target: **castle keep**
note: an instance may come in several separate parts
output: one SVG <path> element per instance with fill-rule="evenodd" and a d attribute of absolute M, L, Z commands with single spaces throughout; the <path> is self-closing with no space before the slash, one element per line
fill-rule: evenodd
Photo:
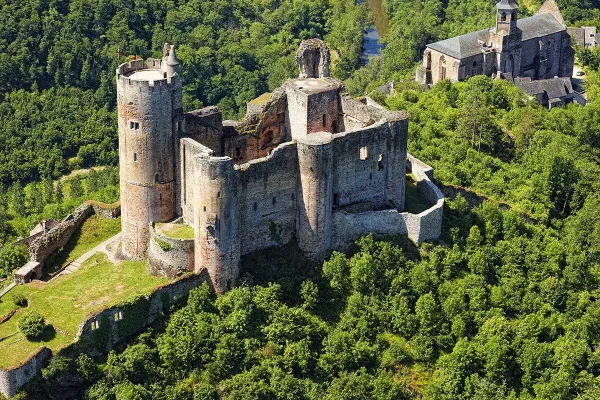
<path fill-rule="evenodd" d="M 206 269 L 217 292 L 224 292 L 237 281 L 241 255 L 296 240 L 300 248 L 312 259 L 323 260 L 333 249 L 340 248 L 365 233 L 407 234 L 417 243 L 440 235 L 443 197 L 429 179 L 431 172 L 416 159 L 407 160 L 408 119 L 405 112 L 393 112 L 355 100 L 345 93 L 343 83 L 329 76 L 329 51 L 323 41 L 312 39 L 302 43 L 296 55 L 300 70 L 299 78 L 288 81 L 272 93 L 250 102 L 244 121 L 223 121 L 220 111 L 214 106 L 184 114 L 182 107 L 181 65 L 172 46 L 165 45 L 163 59 L 133 60 L 117 68 L 123 245 L 124 256 L 140 259 L 148 255 L 151 264 L 169 275 L 175 268 L 199 272 Z M 431 210 L 417 215 L 404 212 L 406 169 L 418 165 L 419 187 L 432 204 Z M 154 223 L 179 220 L 194 228 L 194 238 L 180 248 L 174 240 L 161 246 Z"/>

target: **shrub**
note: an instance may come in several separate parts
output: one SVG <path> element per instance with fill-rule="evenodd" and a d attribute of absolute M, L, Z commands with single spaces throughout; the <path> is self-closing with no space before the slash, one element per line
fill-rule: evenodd
<path fill-rule="evenodd" d="M 42 315 L 35 311 L 31 311 L 24 315 L 19 321 L 18 326 L 20 331 L 29 339 L 37 337 L 41 335 L 43 331 L 46 326 L 46 321 Z"/>
<path fill-rule="evenodd" d="M 27 300 L 24 295 L 20 294 L 15 294 L 12 296 L 12 300 L 15 305 L 19 307 L 27 307 Z"/>

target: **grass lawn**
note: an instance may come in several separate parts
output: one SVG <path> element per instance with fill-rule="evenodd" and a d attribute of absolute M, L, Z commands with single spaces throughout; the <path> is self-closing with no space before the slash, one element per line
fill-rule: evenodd
<path fill-rule="evenodd" d="M 69 241 L 62 250 L 53 257 L 51 256 L 46 263 L 44 270 L 45 274 L 51 275 L 70 262 L 74 260 L 116 234 L 121 230 L 121 219 L 109 219 L 100 217 L 96 215 L 92 215 L 84 221 L 84 222 L 73 234 Z"/>
<path fill-rule="evenodd" d="M 426 210 L 432 206 L 432 205 L 417 187 L 415 178 L 413 174 L 407 174 L 406 177 L 405 202 L 405 206 L 404 211 L 414 214 L 418 214 Z"/>
<path fill-rule="evenodd" d="M 80 322 L 91 312 L 102 309 L 138 295 L 151 293 L 155 287 L 168 282 L 167 278 L 152 277 L 145 268 L 145 262 L 125 261 L 118 265 L 113 265 L 103 253 L 97 253 L 82 265 L 80 269 L 73 274 L 61 276 L 47 284 L 38 282 L 17 286 L 3 298 L 0 304 L 0 318 L 16 307 L 12 303 L 12 296 L 18 293 L 22 294 L 28 299 L 28 307 L 24 310 L 20 310 L 7 322 L 0 324 L 0 367 L 14 366 L 22 361 L 40 346 L 45 345 L 55 351 L 73 342 Z M 31 342 L 25 339 L 18 329 L 18 320 L 27 310 L 35 310 L 42 314 L 53 328 L 47 330 L 39 341 Z M 63 334 L 59 330 L 68 334 Z"/>
<path fill-rule="evenodd" d="M 180 223 L 176 224 L 166 223 L 157 223 L 155 226 L 158 232 L 170 238 L 177 239 L 194 239 L 194 231 L 193 227 Z"/>

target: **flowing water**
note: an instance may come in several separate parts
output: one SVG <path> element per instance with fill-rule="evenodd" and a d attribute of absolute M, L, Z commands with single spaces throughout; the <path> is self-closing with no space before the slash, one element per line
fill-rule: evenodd
<path fill-rule="evenodd" d="M 367 64 L 370 58 L 380 55 L 383 47 L 380 41 L 381 37 L 387 34 L 389 26 L 389 21 L 383 5 L 383 0 L 363 0 L 373 15 L 375 20 L 374 24 L 368 28 L 364 36 L 363 45 L 363 53 L 361 58 L 361 62 L 363 65 Z"/>

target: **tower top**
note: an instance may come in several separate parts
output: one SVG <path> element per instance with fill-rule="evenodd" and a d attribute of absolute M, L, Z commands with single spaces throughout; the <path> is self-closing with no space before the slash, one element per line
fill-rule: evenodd
<path fill-rule="evenodd" d="M 499 10 L 509 10 L 518 9 L 519 5 L 518 4 L 515 0 L 501 0 L 497 3 L 496 8 Z"/>
<path fill-rule="evenodd" d="M 167 60 L 167 65 L 172 66 L 182 65 L 179 59 L 177 57 L 175 51 L 175 45 L 171 45 L 170 48 Z"/>
<path fill-rule="evenodd" d="M 328 47 L 323 40 L 316 38 L 305 40 L 301 43 L 296 53 L 296 61 L 300 68 L 299 78 L 320 78 L 329 77 L 330 53 Z"/>
<path fill-rule="evenodd" d="M 506 34 L 510 35 L 514 33 L 518 30 L 517 23 L 518 5 L 515 0 L 500 0 L 496 6 L 497 10 L 496 31 L 498 33 Z"/>

